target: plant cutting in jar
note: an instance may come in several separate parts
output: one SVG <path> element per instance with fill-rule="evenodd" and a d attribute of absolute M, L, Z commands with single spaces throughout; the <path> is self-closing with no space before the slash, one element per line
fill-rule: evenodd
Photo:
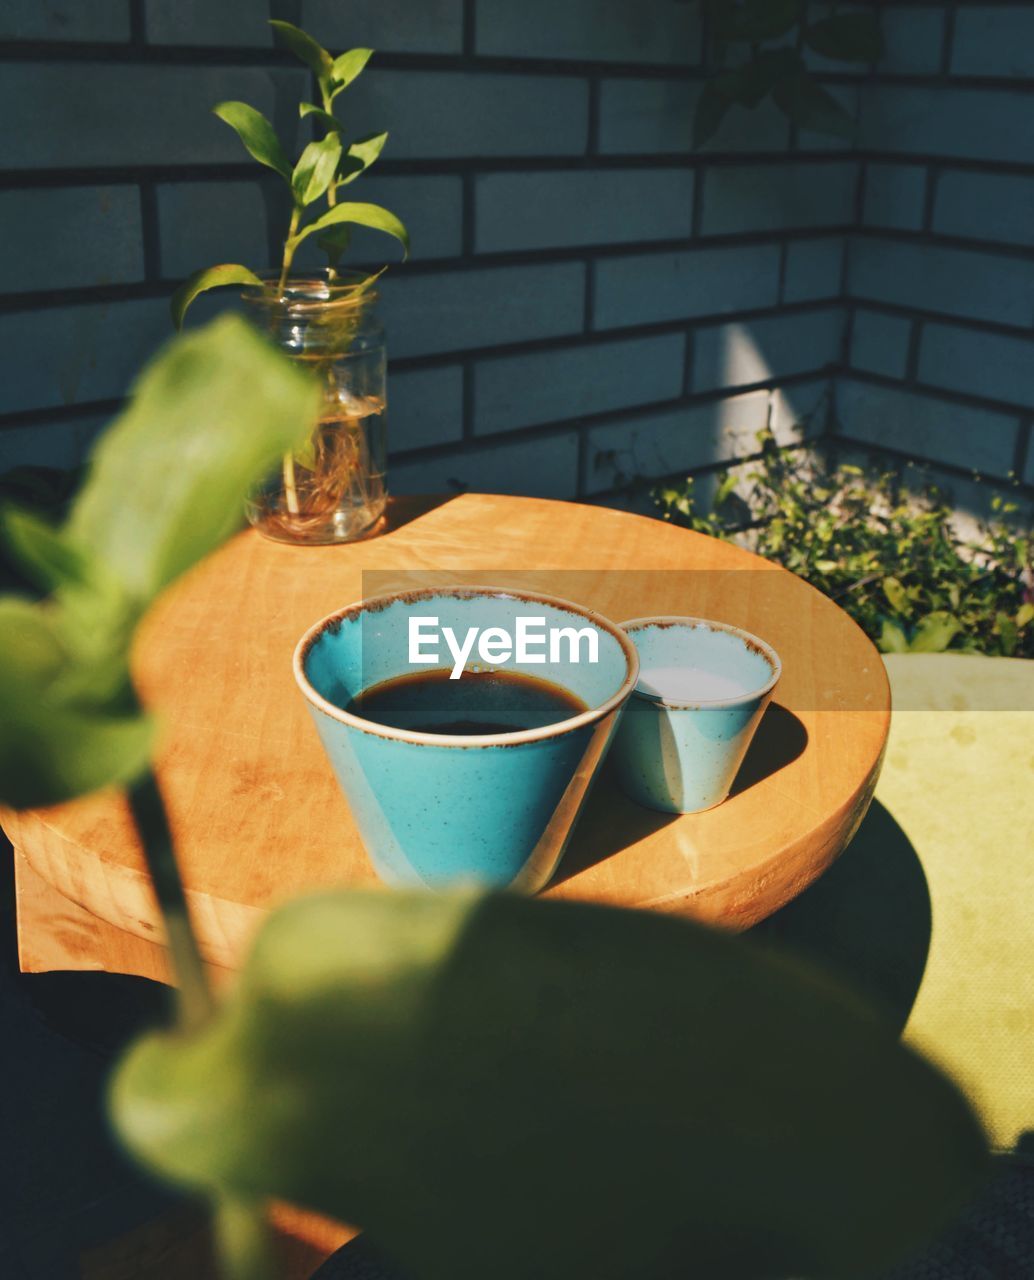
<path fill-rule="evenodd" d="M 265 279 L 244 264 L 221 264 L 195 271 L 175 292 L 171 304 L 174 323 L 180 329 L 189 306 L 202 292 L 230 285 L 246 286 L 246 296 L 261 324 L 286 351 L 316 373 L 324 387 L 324 412 L 305 447 L 283 457 L 280 475 L 254 492 L 248 504 L 249 519 L 268 535 L 288 541 L 331 542 L 358 536 L 376 522 L 384 508 L 384 356 L 380 333 L 372 323 L 373 285 L 386 268 L 365 276 L 344 272 L 340 265 L 350 245 L 352 226 L 363 226 L 392 235 L 409 251 L 408 233 L 400 218 L 377 204 L 341 200 L 342 191 L 376 162 L 388 138 L 386 131 L 348 142 L 333 109 L 337 98 L 360 76 L 374 51 L 358 47 L 334 57 L 300 28 L 276 19 L 271 24 L 284 44 L 314 72 L 320 102 L 300 101 L 298 114 L 320 134 L 306 145 L 293 165 L 267 117 L 246 103 L 231 100 L 214 106 L 215 115 L 232 127 L 251 156 L 281 176 L 290 194 L 290 213 L 279 268 Z M 328 268 L 317 275 L 291 276 L 298 247 L 311 236 L 327 256 Z"/>

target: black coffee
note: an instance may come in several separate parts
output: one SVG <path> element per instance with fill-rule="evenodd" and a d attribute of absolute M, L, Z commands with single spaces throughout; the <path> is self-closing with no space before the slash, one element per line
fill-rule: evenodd
<path fill-rule="evenodd" d="M 348 703 L 346 710 L 358 716 L 394 728 L 433 734 L 474 735 L 509 733 L 542 727 L 577 715 L 589 709 L 580 698 L 550 681 L 516 672 L 505 671 L 465 672 L 453 681 L 447 669 L 437 668 L 389 679 L 363 691 Z"/>

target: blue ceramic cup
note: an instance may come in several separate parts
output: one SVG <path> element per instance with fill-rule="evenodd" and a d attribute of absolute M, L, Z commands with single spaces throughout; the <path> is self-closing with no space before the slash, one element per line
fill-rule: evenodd
<path fill-rule="evenodd" d="M 640 675 L 614 744 L 614 761 L 620 786 L 630 797 L 648 808 L 673 813 L 691 813 L 714 807 L 725 800 L 782 671 L 779 658 L 768 644 L 744 631 L 724 623 L 685 617 L 655 617 L 632 620 L 623 624 L 640 654 Z"/>
<path fill-rule="evenodd" d="M 580 606 L 545 595 L 473 587 L 410 590 L 353 604 L 318 622 L 300 641 L 294 657 L 294 672 L 376 872 L 388 884 L 440 888 L 469 882 L 535 892 L 551 879 L 639 673 L 635 648 L 621 627 Z M 547 680 L 577 699 L 553 724 L 498 733 L 442 733 L 395 727 L 346 709 L 356 696 L 397 678 L 435 670 L 433 638 L 421 649 L 422 664 L 414 666 L 411 644 L 415 626 L 423 636 L 467 636 L 470 628 L 514 635 L 522 617 L 559 639 L 555 652 L 546 643 L 529 645 L 489 668 Z M 450 652 L 439 645 L 437 667 L 458 669 Z M 446 695 L 451 694 L 445 670 L 438 672 Z M 482 664 L 469 662 L 470 671 L 485 670 Z"/>

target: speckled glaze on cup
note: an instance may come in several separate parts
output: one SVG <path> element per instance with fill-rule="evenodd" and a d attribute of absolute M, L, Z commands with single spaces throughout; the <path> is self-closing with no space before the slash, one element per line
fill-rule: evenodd
<path fill-rule="evenodd" d="M 295 652 L 294 672 L 376 872 L 388 884 L 440 888 L 471 883 L 535 892 L 552 877 L 637 678 L 639 664 L 634 646 L 620 627 L 581 606 L 547 595 L 473 587 L 413 590 L 356 603 L 321 620 L 304 635 Z M 512 634 L 516 616 L 545 617 L 547 626 L 593 627 L 599 636 L 599 663 L 501 664 L 505 669 L 548 679 L 576 694 L 589 710 L 542 728 L 490 735 L 446 735 L 399 729 L 365 719 L 342 709 L 358 691 L 411 671 L 407 647 L 409 617 L 436 615 L 444 628 L 504 626 Z"/>
<path fill-rule="evenodd" d="M 636 619 L 621 624 L 637 647 L 643 672 L 658 667 L 695 667 L 741 684 L 746 692 L 739 696 L 711 700 L 681 701 L 644 691 L 641 680 L 631 698 L 613 747 L 613 757 L 620 786 L 631 798 L 648 808 L 673 813 L 690 813 L 710 809 L 725 800 L 781 674 L 781 661 L 769 645 L 747 632 L 727 624 L 698 618 L 666 616 Z"/>

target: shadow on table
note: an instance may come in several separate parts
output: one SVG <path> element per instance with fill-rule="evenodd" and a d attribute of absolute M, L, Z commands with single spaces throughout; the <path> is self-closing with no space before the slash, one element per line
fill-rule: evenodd
<path fill-rule="evenodd" d="M 559 884 L 604 861 L 677 820 L 680 815 L 648 809 L 629 799 L 620 789 L 612 765 L 607 763 L 596 783 L 572 837 L 571 843 L 551 883 Z M 771 704 L 764 716 L 732 787 L 730 799 L 767 778 L 798 758 L 806 748 L 808 737 L 806 728 L 796 715 L 780 704 Z"/>
<path fill-rule="evenodd" d="M 931 934 L 931 902 L 923 868 L 908 838 L 887 809 L 875 800 L 850 845 L 823 876 L 792 902 L 754 928 L 748 936 L 784 944 L 843 978 L 885 1007 L 898 1030 L 904 1029 L 918 992 L 926 964 Z"/>
<path fill-rule="evenodd" d="M 806 727 L 794 713 L 784 706 L 773 702 L 768 707 L 759 725 L 730 791 L 730 799 L 771 776 L 801 756 L 807 747 L 808 735 Z"/>
<path fill-rule="evenodd" d="M 384 517 L 370 532 L 367 536 L 371 538 L 388 535 L 454 500 L 459 494 L 435 494 L 429 495 L 390 497 Z"/>

